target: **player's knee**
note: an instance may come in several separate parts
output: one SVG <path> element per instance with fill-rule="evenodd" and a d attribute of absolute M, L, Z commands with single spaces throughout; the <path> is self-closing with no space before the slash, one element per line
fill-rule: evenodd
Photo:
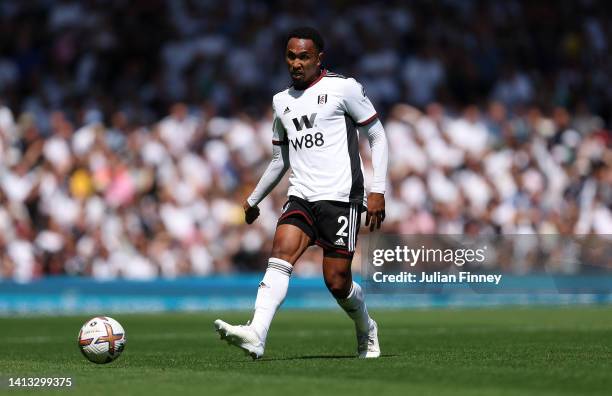
<path fill-rule="evenodd" d="M 284 260 L 293 264 L 296 259 L 296 255 L 298 255 L 299 251 L 299 245 L 295 246 L 297 245 L 286 239 L 282 238 L 274 241 L 272 251 L 272 257 L 278 258 Z"/>
<path fill-rule="evenodd" d="M 274 238 L 272 250 L 272 256 L 289 262 L 293 265 L 302 253 L 309 245 L 309 239 L 305 232 L 302 231 L 299 227 L 283 224 L 277 228 Z"/>
<path fill-rule="evenodd" d="M 328 289 L 335 298 L 339 299 L 347 297 L 350 291 L 351 285 L 351 279 L 348 275 L 341 272 L 337 272 L 325 277 L 325 283 Z"/>

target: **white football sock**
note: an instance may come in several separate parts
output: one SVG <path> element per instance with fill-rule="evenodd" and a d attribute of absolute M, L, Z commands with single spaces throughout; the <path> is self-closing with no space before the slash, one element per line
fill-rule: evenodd
<path fill-rule="evenodd" d="M 338 303 L 355 323 L 357 331 L 361 333 L 365 333 L 369 331 L 369 319 L 370 319 L 365 302 L 363 292 L 359 284 L 353 282 L 348 296 L 343 299 L 337 299 Z"/>
<path fill-rule="evenodd" d="M 251 324 L 264 344 L 266 339 L 269 328 L 276 311 L 283 302 L 287 293 L 290 277 L 293 267 L 290 263 L 284 260 L 276 258 L 270 258 L 268 262 L 268 266 L 264 276 L 260 283 L 255 304 L 255 311 Z"/>

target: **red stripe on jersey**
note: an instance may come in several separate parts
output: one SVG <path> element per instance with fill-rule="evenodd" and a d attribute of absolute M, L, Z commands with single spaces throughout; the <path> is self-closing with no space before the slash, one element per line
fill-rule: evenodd
<path fill-rule="evenodd" d="M 361 122 L 358 122 L 357 125 L 358 126 L 360 127 L 365 126 L 369 124 L 378 118 L 378 114 L 376 112 L 375 114 L 366 120 Z"/>

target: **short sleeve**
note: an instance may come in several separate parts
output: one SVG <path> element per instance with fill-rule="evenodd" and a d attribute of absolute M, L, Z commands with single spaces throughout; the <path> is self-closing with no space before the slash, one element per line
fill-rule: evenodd
<path fill-rule="evenodd" d="M 345 109 L 349 116 L 356 122 L 358 126 L 364 126 L 377 119 L 377 113 L 368 97 L 366 96 L 365 91 L 361 84 L 352 78 L 347 79 L 347 84 L 344 95 L 344 99 Z"/>
<path fill-rule="evenodd" d="M 276 110 L 274 104 L 272 105 L 273 113 L 273 126 L 272 124 L 273 134 L 272 141 L 273 145 L 283 145 L 287 144 L 286 132 L 284 127 L 281 121 L 277 116 Z"/>

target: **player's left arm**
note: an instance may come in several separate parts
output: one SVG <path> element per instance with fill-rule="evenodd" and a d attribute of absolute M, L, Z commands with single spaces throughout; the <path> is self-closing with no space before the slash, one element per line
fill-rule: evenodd
<path fill-rule="evenodd" d="M 378 119 L 377 113 L 368 97 L 367 97 L 363 88 L 358 82 L 351 78 L 346 81 L 346 88 L 344 94 L 344 100 L 345 110 L 355 122 L 360 133 L 367 135 L 372 154 L 373 176 L 373 180 L 368 197 L 368 205 L 365 226 L 369 226 L 371 231 L 380 227 L 385 217 L 385 202 L 384 195 L 386 187 L 386 182 L 388 159 L 388 145 L 384 129 L 382 124 Z"/>
<path fill-rule="evenodd" d="M 373 178 L 372 183 L 368 197 L 368 204 L 365 225 L 370 227 L 370 231 L 380 227 L 385 218 L 385 202 L 384 195 L 386 187 L 386 179 L 388 163 L 388 144 L 382 123 L 378 119 L 366 125 L 358 127 L 360 133 L 367 135 L 371 151 L 373 171 Z"/>

